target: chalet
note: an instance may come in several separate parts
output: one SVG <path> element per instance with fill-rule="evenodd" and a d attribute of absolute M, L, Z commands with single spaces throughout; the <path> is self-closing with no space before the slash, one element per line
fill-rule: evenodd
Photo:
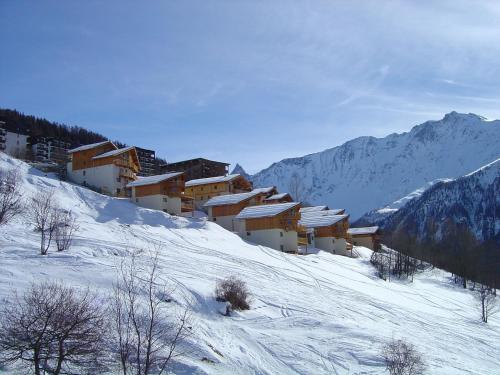
<path fill-rule="evenodd" d="M 330 209 L 316 210 L 302 210 L 305 208 L 301 208 L 301 217 L 310 216 L 324 216 L 341 215 L 345 214 L 345 209 Z M 320 206 L 323 207 L 327 207 L 325 206 Z"/>
<path fill-rule="evenodd" d="M 238 174 L 234 174 L 232 175 L 222 176 L 199 179 L 187 181 L 185 185 L 186 188 L 185 195 L 194 198 L 194 205 L 196 209 L 203 209 L 203 206 L 207 201 L 216 196 L 248 192 L 252 191 L 252 185 L 242 176 Z"/>
<path fill-rule="evenodd" d="M 267 188 L 261 188 L 255 189 L 250 192 L 235 194 L 220 195 L 212 198 L 204 204 L 204 207 L 207 211 L 209 220 L 217 223 L 221 226 L 228 230 L 239 232 L 239 229 L 242 222 L 235 219 L 236 215 L 242 211 L 245 207 L 263 204 L 263 201 L 269 196 L 277 192 L 275 187 L 271 187 Z"/>
<path fill-rule="evenodd" d="M 182 210 L 181 200 L 185 187 L 184 176 L 182 172 L 175 172 L 165 174 L 139 178 L 126 186 L 131 189 L 131 200 L 140 206 L 163 211 L 173 215 L 180 215 Z"/>
<path fill-rule="evenodd" d="M 210 160 L 203 158 L 196 158 L 194 159 L 187 160 L 166 164 L 161 166 L 162 172 L 164 173 L 172 171 L 184 172 L 187 181 L 197 179 L 222 176 L 228 175 L 229 169 L 229 164 L 227 163 Z"/>
<path fill-rule="evenodd" d="M 316 248 L 331 252 L 335 254 L 347 255 L 347 232 L 349 224 L 348 221 L 348 215 L 337 215 L 322 214 L 318 215 L 311 215 L 301 216 L 299 223 L 299 239 L 306 236 L 308 245 L 314 245 Z M 326 212 L 324 211 L 316 211 L 319 212 Z"/>
<path fill-rule="evenodd" d="M 380 250 L 380 230 L 378 226 L 371 226 L 373 227 L 351 228 L 348 230 L 348 234 L 351 240 L 353 245 L 358 246 L 363 246 L 371 249 L 375 251 Z"/>
<path fill-rule="evenodd" d="M 134 147 L 127 147 L 119 149 L 110 141 L 81 146 L 68 151 L 70 159 L 67 165 L 67 175 L 69 180 L 76 183 L 94 188 L 102 193 L 114 196 L 127 196 L 126 186 L 131 182 L 137 179 L 136 174 L 140 169 L 138 158 Z"/>
<path fill-rule="evenodd" d="M 295 202 L 286 203 L 254 206 L 244 208 L 236 217 L 236 219 L 242 220 L 243 224 L 239 228 L 240 234 L 243 238 L 258 244 L 287 252 L 297 252 L 298 248 L 297 234 L 298 224 L 300 217 L 299 209 L 301 203 Z"/>
<path fill-rule="evenodd" d="M 286 203 L 294 201 L 289 193 L 278 193 L 280 194 L 275 194 L 270 196 L 265 199 L 264 198 L 264 203 L 267 204 Z"/>

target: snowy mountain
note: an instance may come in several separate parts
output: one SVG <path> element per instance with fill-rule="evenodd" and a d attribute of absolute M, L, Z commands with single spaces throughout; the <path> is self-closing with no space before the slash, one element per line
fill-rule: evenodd
<path fill-rule="evenodd" d="M 437 183 L 426 191 L 419 197 L 409 201 L 401 208 L 391 215 L 376 223 L 389 230 L 401 229 L 413 232 L 420 239 L 425 239 L 429 236 L 435 236 L 439 240 L 446 220 L 451 219 L 456 223 L 465 224 L 480 241 L 495 240 L 500 247 L 500 159 L 497 160 L 469 174 L 457 179 Z M 428 233 L 428 228 L 431 221 L 437 234 Z"/>
<path fill-rule="evenodd" d="M 416 345 L 429 365 L 428 375 L 479 375 L 496 373 L 499 367 L 500 315 L 492 316 L 487 325 L 480 323 L 472 292 L 451 285 L 450 274 L 436 269 L 417 274 L 413 283 L 401 282 L 386 282 L 378 278 L 369 261 L 370 251 L 363 248 L 354 248 L 361 257 L 354 259 L 322 252 L 305 256 L 289 255 L 244 241 L 216 224 L 200 219 L 173 217 L 161 212 L 140 208 L 125 199 L 111 198 L 48 176 L 0 152 L 0 169 L 18 169 L 22 175 L 23 191 L 26 199 L 39 190 L 56 189 L 56 197 L 62 208 L 71 209 L 80 227 L 73 247 L 68 251 L 58 253 L 52 249 L 47 256 L 39 256 L 39 234 L 34 231 L 25 215 L 0 228 L 0 301 L 14 289 L 23 290 L 32 281 L 55 279 L 77 286 L 89 287 L 103 294 L 110 293 L 119 263 L 135 249 L 148 249 L 153 244 L 161 244 L 160 264 L 161 272 L 176 284 L 172 303 L 177 307 L 190 306 L 192 313 L 192 328 L 191 349 L 188 355 L 178 358 L 171 371 L 176 374 L 386 374 L 380 354 L 381 345 L 393 338 L 404 338 Z M 252 294 L 251 309 L 229 317 L 221 316 L 224 306 L 213 299 L 215 280 L 230 275 L 238 275 L 246 281 Z"/>
<path fill-rule="evenodd" d="M 332 207 L 345 207 L 351 214 L 351 219 L 356 219 L 368 211 L 386 206 L 437 179 L 457 178 L 500 157 L 500 121 L 489 121 L 474 114 L 462 114 L 451 112 L 438 121 L 429 121 L 414 127 L 409 133 L 393 134 L 383 138 L 365 137 L 357 138 L 337 147 L 302 157 L 286 159 L 276 163 L 251 177 L 255 186 L 275 185 L 282 191 L 287 191 L 291 177 L 295 172 L 302 178 L 311 204 L 327 204 Z"/>

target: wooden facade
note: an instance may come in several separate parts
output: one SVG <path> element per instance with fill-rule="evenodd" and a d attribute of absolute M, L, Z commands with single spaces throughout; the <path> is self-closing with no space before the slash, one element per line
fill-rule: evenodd
<path fill-rule="evenodd" d="M 94 165 L 94 161 L 92 158 L 98 155 L 117 149 L 117 148 L 112 142 L 108 142 L 95 147 L 80 151 L 73 152 L 70 156 L 72 164 L 72 170 L 74 171 L 88 168 L 92 168 Z"/>
<path fill-rule="evenodd" d="M 269 199 L 272 198 L 272 197 L 265 199 L 264 204 L 271 204 L 286 203 L 293 202 L 293 199 L 290 194 L 287 193 L 282 197 L 275 199 Z"/>
<path fill-rule="evenodd" d="M 296 206 L 273 217 L 251 218 L 245 219 L 246 223 L 246 230 L 250 231 L 272 229 L 282 229 L 286 231 L 298 231 L 298 220 L 300 219 L 300 215 L 299 210 L 300 206 Z"/>
<path fill-rule="evenodd" d="M 340 221 L 332 225 L 323 227 L 318 227 L 314 229 L 314 233 L 315 237 L 328 237 L 345 238 L 349 237 L 347 232 L 349 227 L 348 216 Z"/>
<path fill-rule="evenodd" d="M 135 197 L 141 197 L 153 195 L 163 195 L 171 197 L 182 197 L 184 192 L 185 179 L 183 175 L 179 175 L 175 177 L 153 184 L 132 187 L 135 189 Z"/>
<path fill-rule="evenodd" d="M 71 153 L 71 157 L 72 169 L 73 171 L 90 168 L 113 164 L 119 167 L 130 169 L 133 173 L 129 171 L 123 171 L 123 177 L 133 180 L 135 179 L 135 175 L 140 169 L 140 165 L 135 148 L 128 148 L 121 153 L 100 158 L 94 159 L 94 158 L 107 152 L 117 150 L 116 146 L 111 141 L 92 148 Z"/>
<path fill-rule="evenodd" d="M 186 186 L 185 191 L 186 195 L 192 197 L 197 200 L 201 201 L 208 200 L 213 197 L 221 195 L 248 192 L 252 191 L 252 185 L 242 176 L 238 176 L 232 180 L 228 181 L 213 183 L 203 184 L 192 186 Z"/>

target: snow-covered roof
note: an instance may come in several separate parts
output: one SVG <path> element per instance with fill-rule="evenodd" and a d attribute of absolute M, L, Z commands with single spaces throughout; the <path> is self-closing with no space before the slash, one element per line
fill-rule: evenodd
<path fill-rule="evenodd" d="M 270 186 L 272 187 L 256 188 L 252 191 L 259 193 L 268 193 L 272 192 L 272 191 L 277 188 L 274 186 Z"/>
<path fill-rule="evenodd" d="M 215 183 L 226 182 L 230 181 L 240 176 L 239 174 L 229 174 L 231 175 L 205 178 L 191 180 L 186 182 L 186 187 L 209 184 Z"/>
<path fill-rule="evenodd" d="M 244 193 L 232 194 L 223 195 L 214 197 L 207 201 L 204 205 L 206 207 L 214 206 L 227 205 L 236 204 L 255 196 L 260 193 L 254 190 L 254 191 Z"/>
<path fill-rule="evenodd" d="M 379 230 L 379 227 L 377 226 L 373 226 L 371 227 L 366 227 L 354 228 L 350 228 L 348 229 L 348 233 L 352 235 L 374 234 Z"/>
<path fill-rule="evenodd" d="M 304 207 L 303 206 L 300 210 L 301 213 L 307 212 L 316 211 L 328 210 L 328 206 L 324 205 L 320 206 Z"/>
<path fill-rule="evenodd" d="M 299 221 L 299 225 L 309 228 L 324 227 L 333 225 L 342 220 L 348 217 L 348 215 L 327 215 L 325 216 L 310 216 L 302 217 Z"/>
<path fill-rule="evenodd" d="M 171 172 L 173 173 L 168 173 L 164 174 L 145 177 L 139 177 L 138 180 L 132 182 L 127 185 L 127 187 L 133 187 L 149 185 L 156 184 L 165 181 L 183 174 L 183 172 Z"/>
<path fill-rule="evenodd" d="M 101 142 L 95 143 L 81 146 L 68 150 L 67 153 L 71 153 L 83 151 L 98 147 L 108 143 L 110 143 L 114 145 L 111 141 L 105 141 Z"/>
<path fill-rule="evenodd" d="M 309 216 L 330 216 L 339 215 L 342 211 L 343 213 L 344 209 L 332 209 L 332 210 L 312 211 L 308 211 L 304 212 L 300 211 L 302 217 Z"/>
<path fill-rule="evenodd" d="M 273 204 L 267 205 L 262 205 L 247 207 L 240 212 L 236 217 L 238 219 L 248 219 L 255 218 L 270 217 L 275 216 L 292 208 L 299 205 L 299 202 L 290 202 L 288 203 Z"/>
<path fill-rule="evenodd" d="M 113 156 L 118 155 L 131 150 L 134 149 L 134 146 L 131 146 L 127 147 L 109 151 L 99 155 L 93 157 L 92 159 L 98 159 Z"/>
<path fill-rule="evenodd" d="M 272 200 L 278 200 L 283 198 L 289 195 L 289 193 L 278 193 L 280 194 L 275 194 L 265 199 L 265 201 Z"/>

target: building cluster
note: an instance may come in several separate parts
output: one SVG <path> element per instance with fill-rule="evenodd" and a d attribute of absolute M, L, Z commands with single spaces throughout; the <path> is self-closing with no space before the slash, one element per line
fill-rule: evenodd
<path fill-rule="evenodd" d="M 155 151 L 132 146 L 119 148 L 111 140 L 72 148 L 69 142 L 51 137 L 39 136 L 31 137 L 21 131 L 6 130 L 5 123 L 0 122 L 0 150 L 15 157 L 42 163 L 66 164 L 67 178 L 71 181 L 111 196 L 126 197 L 139 206 L 160 210 L 173 215 L 190 215 L 200 211 L 206 214 L 209 220 L 249 241 L 286 252 L 295 252 L 312 247 L 339 254 L 347 254 L 354 244 L 376 249 L 380 247 L 378 227 L 358 228 L 349 228 L 349 217 L 343 209 L 330 209 L 326 206 L 302 207 L 300 202 L 294 202 L 290 194 L 278 191 L 275 186 L 254 188 L 246 178 L 239 174 L 229 174 L 229 164 L 200 158 L 161 165 L 157 163 Z"/>
<path fill-rule="evenodd" d="M 279 193 L 276 187 L 253 187 L 251 182 L 239 174 L 228 174 L 228 164 L 199 158 L 162 166 L 162 174 L 141 176 L 142 163 L 140 153 L 149 160 L 154 159 L 154 152 L 134 147 L 118 148 L 111 140 L 69 149 L 69 160 L 67 167 L 67 175 L 69 180 L 109 195 L 128 198 L 134 203 L 140 206 L 163 211 L 173 215 L 192 215 L 202 210 L 211 221 L 251 242 L 286 252 L 297 252 L 301 249 L 316 248 L 338 254 L 347 255 L 354 245 L 360 245 L 375 249 L 379 247 L 379 227 L 361 228 L 349 228 L 349 218 L 344 209 L 331 209 L 326 206 L 302 207 L 300 202 L 294 202 L 289 193 Z M 146 169 L 151 166 L 147 162 Z"/>

